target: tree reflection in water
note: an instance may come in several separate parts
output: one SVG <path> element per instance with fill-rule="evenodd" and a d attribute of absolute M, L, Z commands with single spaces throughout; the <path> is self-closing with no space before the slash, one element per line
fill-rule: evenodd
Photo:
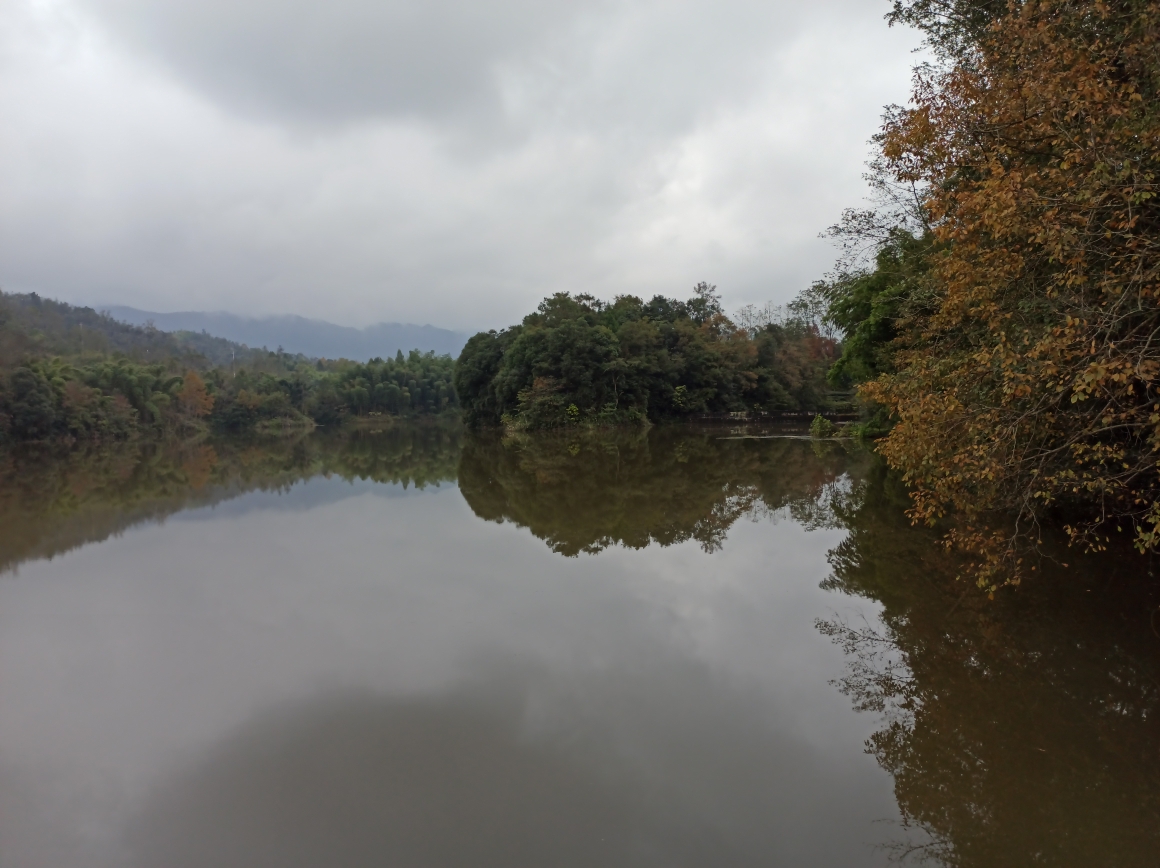
<path fill-rule="evenodd" d="M 458 473 L 463 494 L 479 517 L 526 527 L 559 554 L 570 556 L 614 545 L 633 547 L 697 540 L 708 552 L 719 548 L 736 520 L 784 513 L 809 526 L 844 527 L 849 536 L 828 555 L 833 571 L 824 587 L 878 602 L 884 608 L 878 624 L 831 621 L 817 625 L 849 653 L 849 670 L 838 685 L 862 711 L 880 715 L 881 724 L 866 748 L 892 776 L 904 821 L 923 830 L 927 845 L 897 847 L 897 860 L 960 866 L 1091 865 L 1152 866 L 1160 856 L 1160 639 L 1148 621 L 1160 602 L 1148 563 L 1131 554 L 1082 558 L 1068 551 L 1069 568 L 1045 562 L 1033 580 L 993 601 L 955 581 L 957 569 L 929 531 L 909 525 L 905 490 L 872 456 L 856 447 L 791 440 L 727 440 L 714 430 L 655 429 L 647 434 L 595 434 L 511 439 L 471 437 L 466 442 Z"/>
<path fill-rule="evenodd" d="M 433 422 L 393 426 L 380 431 L 326 432 L 287 438 L 217 438 L 193 442 L 160 444 L 147 441 L 97 445 L 69 450 L 34 444 L 0 452 L 0 575 L 29 559 L 50 558 L 87 543 L 100 541 L 143 522 L 160 521 L 179 511 L 221 503 L 251 491 L 282 491 L 297 483 L 321 475 L 421 487 L 454 481 L 462 431 L 458 424 Z"/>
<path fill-rule="evenodd" d="M 466 440 L 458 474 L 461 493 L 479 518 L 524 526 L 562 556 L 596 552 L 613 544 L 638 549 L 654 543 L 664 546 L 695 539 L 707 553 L 720 548 L 731 526 L 740 519 L 773 516 L 783 510 L 795 520 L 810 527 L 833 526 L 835 517 L 829 503 L 848 486 L 850 463 L 865 463 L 869 457 L 860 447 L 844 448 L 838 443 L 815 444 L 806 440 L 730 438 L 723 429 L 674 426 L 642 431 L 602 431 L 510 437 L 472 435 Z"/>
<path fill-rule="evenodd" d="M 829 555 L 833 572 L 825 587 L 881 604 L 877 623 L 822 622 L 818 626 L 848 651 L 849 669 L 839 685 L 859 708 L 881 719 L 866 748 L 894 778 L 897 799 L 906 822 L 923 829 L 932 843 L 917 851 L 898 850 L 897 857 L 953 866 L 1153 866 L 1160 860 L 1160 639 L 1149 619 L 1160 603 L 1150 564 L 1133 555 L 1076 558 L 1068 569 L 1046 563 L 1035 579 L 991 602 L 954 580 L 956 568 L 924 529 L 911 527 L 904 515 L 906 494 L 866 450 L 850 445 L 795 440 L 724 439 L 722 429 L 655 428 L 650 431 L 569 433 L 510 438 L 432 425 L 361 434 L 274 441 L 217 441 L 164 450 L 136 445 L 57 456 L 25 452 L 0 456 L 0 572 L 33 557 L 46 557 L 188 507 L 215 503 L 253 489 L 277 490 L 321 473 L 421 486 L 455 479 L 477 517 L 524 526 L 560 555 L 573 556 L 615 545 L 636 548 L 695 540 L 708 552 L 722 547 L 731 526 L 740 519 L 791 519 L 807 526 L 844 528 L 848 535 Z"/>
<path fill-rule="evenodd" d="M 1045 562 L 1033 580 L 993 601 L 955 581 L 956 568 L 924 531 L 910 527 L 903 514 L 905 494 L 880 468 L 859 483 L 834 511 L 850 535 L 829 554 L 833 572 L 827 588 L 876 600 L 884 606 L 879 627 L 832 620 L 818 625 L 850 654 L 848 672 L 839 685 L 858 708 L 882 714 L 882 727 L 867 741 L 867 749 L 894 778 L 897 799 L 905 820 L 924 829 L 934 843 L 914 852 L 900 846 L 897 856 L 952 866 L 1153 866 L 1160 855 L 1160 640 L 1148 622 L 1159 601 L 1150 565 L 1131 553 L 1084 558 L 1068 551 L 1069 568 Z"/>

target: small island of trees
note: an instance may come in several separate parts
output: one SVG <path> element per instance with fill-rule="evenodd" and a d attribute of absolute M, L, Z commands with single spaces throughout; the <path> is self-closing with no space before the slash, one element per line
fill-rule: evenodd
<path fill-rule="evenodd" d="M 522 323 L 501 331 L 482 332 L 470 339 L 458 359 L 453 380 L 465 418 L 470 425 L 503 424 L 523 430 L 590 424 L 604 425 L 686 419 L 713 415 L 825 410 L 832 401 L 826 377 L 839 349 L 834 339 L 825 335 L 808 306 L 793 306 L 782 320 L 739 327 L 724 314 L 716 287 L 700 282 L 687 301 L 657 296 L 648 301 L 625 294 L 608 304 L 588 295 L 556 294 L 544 300 Z"/>

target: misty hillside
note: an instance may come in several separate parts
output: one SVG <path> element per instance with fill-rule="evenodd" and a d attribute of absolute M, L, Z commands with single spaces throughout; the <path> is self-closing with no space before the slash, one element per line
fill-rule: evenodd
<path fill-rule="evenodd" d="M 257 348 L 264 347 L 273 350 L 280 346 L 288 353 L 332 359 L 341 358 L 362 361 L 377 357 L 388 358 L 400 350 L 406 353 L 413 349 L 457 356 L 467 340 L 467 335 L 428 325 L 381 323 L 361 329 L 291 315 L 249 318 L 223 312 L 208 313 L 194 312 L 157 313 L 121 306 L 105 306 L 105 310 L 116 320 L 141 326 L 151 322 L 156 328 L 166 331 L 202 332 Z"/>
<path fill-rule="evenodd" d="M 193 332 L 172 333 L 121 322 L 95 310 L 41 297 L 35 293 L 5 293 L 0 290 L 0 368 L 11 367 L 27 359 L 55 356 L 79 361 L 92 359 L 111 354 L 120 354 L 140 362 L 175 362 L 194 368 L 229 364 L 254 365 L 264 363 L 268 354 L 219 337 Z"/>

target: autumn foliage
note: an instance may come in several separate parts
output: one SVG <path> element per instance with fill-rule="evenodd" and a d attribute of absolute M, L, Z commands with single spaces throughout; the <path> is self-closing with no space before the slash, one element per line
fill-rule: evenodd
<path fill-rule="evenodd" d="M 200 418 L 209 414 L 213 407 L 214 397 L 208 393 L 204 382 L 197 372 L 191 370 L 185 374 L 182 387 L 178 394 L 178 401 L 185 415 L 190 418 Z"/>
<path fill-rule="evenodd" d="M 1040 540 L 1040 522 L 1049 512 L 1065 525 L 1074 542 L 1101 549 L 1115 532 L 1131 532 L 1140 550 L 1160 548 L 1160 94 L 1160 5 L 1153 2 L 1080 2 L 1036 0 L 1012 5 L 963 51 L 917 76 L 912 105 L 889 116 L 881 140 L 886 166 L 896 181 L 925 191 L 922 204 L 935 238 L 926 281 L 912 296 L 898 325 L 894 369 L 863 386 L 863 396 L 887 406 L 898 421 L 880 449 L 913 487 L 913 518 L 933 523 L 947 514 L 957 516 L 948 540 L 979 557 L 979 583 L 990 590 L 1027 570 L 1026 545 Z"/>

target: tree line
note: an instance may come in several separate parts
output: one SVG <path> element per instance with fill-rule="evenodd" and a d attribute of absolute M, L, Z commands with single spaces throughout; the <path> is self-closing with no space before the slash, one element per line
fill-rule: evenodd
<path fill-rule="evenodd" d="M 478 333 L 468 341 L 455 366 L 454 383 L 466 421 L 473 426 L 502 424 L 519 429 L 545 429 L 590 424 L 606 425 L 693 418 L 712 414 L 820 411 L 832 405 L 826 375 L 838 348 L 807 307 L 796 308 L 783 320 L 739 326 L 724 314 L 716 287 L 701 282 L 687 301 L 657 296 L 648 301 L 626 294 L 606 303 L 591 296 L 558 293 L 546 299 L 519 324 L 503 330 Z"/>
<path fill-rule="evenodd" d="M 380 418 L 428 416 L 456 410 L 458 404 L 452 382 L 451 357 L 417 352 L 364 362 L 317 359 L 277 351 L 257 350 L 206 335 L 176 334 L 119 323 L 92 310 L 28 295 L 0 294 L 0 440 L 21 441 L 64 439 L 79 441 L 194 435 L 207 430 L 237 431 L 298 429 Z"/>

